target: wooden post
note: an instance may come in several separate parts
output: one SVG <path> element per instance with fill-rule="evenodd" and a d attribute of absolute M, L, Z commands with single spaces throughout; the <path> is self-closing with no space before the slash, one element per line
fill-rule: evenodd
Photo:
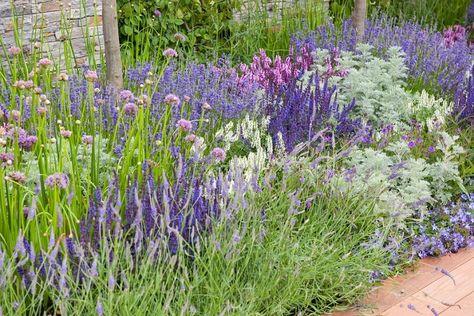
<path fill-rule="evenodd" d="M 103 27 L 103 32 L 105 48 L 105 54 L 107 74 L 106 75 L 107 83 L 110 84 L 117 92 L 123 88 L 123 77 L 120 47 L 118 25 L 117 9 L 116 0 L 103 0 L 102 5 Z"/>
<path fill-rule="evenodd" d="M 355 4 L 353 14 L 353 21 L 357 36 L 357 41 L 361 41 L 363 38 L 365 30 L 365 23 L 367 15 L 367 5 L 366 0 L 355 0 Z"/>

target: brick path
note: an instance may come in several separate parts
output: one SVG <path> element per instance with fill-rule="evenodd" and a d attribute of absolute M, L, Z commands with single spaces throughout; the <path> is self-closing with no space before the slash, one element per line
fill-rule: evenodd
<path fill-rule="evenodd" d="M 474 247 L 460 251 L 456 254 L 452 254 L 438 258 L 427 258 L 420 261 L 414 270 L 399 276 L 385 280 L 379 287 L 374 288 L 368 296 L 358 307 L 348 311 L 332 313 L 332 316 L 382 315 L 387 316 L 408 316 L 425 315 L 434 316 L 438 315 L 447 316 L 474 316 Z"/>

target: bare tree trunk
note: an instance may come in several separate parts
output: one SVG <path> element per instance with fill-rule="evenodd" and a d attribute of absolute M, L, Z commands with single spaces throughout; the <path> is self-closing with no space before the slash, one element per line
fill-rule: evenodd
<path fill-rule="evenodd" d="M 357 37 L 357 41 L 361 41 L 363 38 L 365 30 L 365 23 L 367 15 L 367 5 L 366 0 L 355 0 L 355 4 L 353 14 L 353 21 L 356 31 Z"/>
<path fill-rule="evenodd" d="M 105 54 L 107 73 L 106 79 L 108 84 L 110 84 L 117 92 L 123 88 L 123 78 L 121 58 L 118 26 L 117 9 L 116 0 L 103 0 L 102 3 L 103 29 L 105 48 Z"/>

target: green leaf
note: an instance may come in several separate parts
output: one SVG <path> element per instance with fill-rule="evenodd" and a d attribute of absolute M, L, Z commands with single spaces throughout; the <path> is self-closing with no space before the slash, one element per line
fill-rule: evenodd
<path fill-rule="evenodd" d="M 129 36 L 131 36 L 133 33 L 133 29 L 128 25 L 124 25 L 123 28 L 124 33 Z"/>
<path fill-rule="evenodd" d="M 182 10 L 180 9 L 179 8 L 176 12 L 176 17 L 181 20 L 184 18 L 184 15 Z"/>

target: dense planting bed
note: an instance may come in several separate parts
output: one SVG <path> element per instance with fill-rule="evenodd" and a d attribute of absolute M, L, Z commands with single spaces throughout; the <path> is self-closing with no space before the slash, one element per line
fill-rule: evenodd
<path fill-rule="evenodd" d="M 269 58 L 264 50 L 256 54 L 251 64 L 233 65 L 225 58 L 216 64 L 178 63 L 179 51 L 165 49 L 166 64 L 142 64 L 127 70 L 125 90 L 114 91 L 104 84 L 101 68 L 61 71 L 53 61 L 33 54 L 26 58 L 18 47 L 8 47 L 8 65 L 0 75 L 0 242 L 0 315 L 60 314 L 65 315 L 190 315 L 285 315 L 327 312 L 337 305 L 351 304 L 375 282 L 420 257 L 444 254 L 465 247 L 474 235 L 473 151 L 474 103 L 474 70 L 465 28 L 458 26 L 439 33 L 410 22 L 398 27 L 388 17 L 370 21 L 364 39 L 357 44 L 350 20 L 339 30 L 330 23 L 306 34 L 295 34 L 288 57 Z"/>

